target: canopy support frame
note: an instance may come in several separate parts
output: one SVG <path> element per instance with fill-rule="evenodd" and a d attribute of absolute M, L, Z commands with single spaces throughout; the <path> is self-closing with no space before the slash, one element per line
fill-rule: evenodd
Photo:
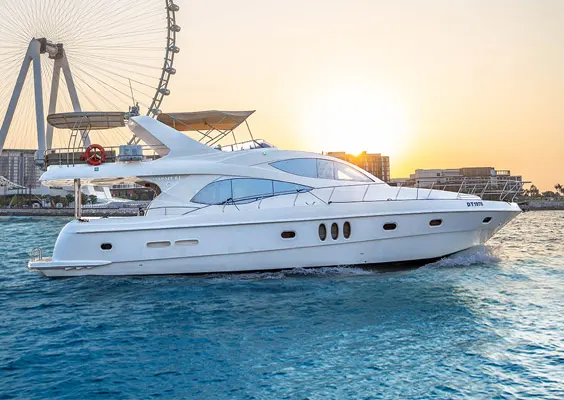
<path fill-rule="evenodd" d="M 250 129 L 247 119 L 254 111 L 213 111 L 205 111 L 180 113 L 160 114 L 157 119 L 161 122 L 171 127 L 180 131 L 195 132 L 202 136 L 197 140 L 210 147 L 216 145 L 227 136 L 232 134 L 236 146 L 238 143 L 235 131 L 241 124 L 245 123 L 251 139 L 255 140 Z"/>
<path fill-rule="evenodd" d="M 74 204 L 75 219 L 80 220 L 82 216 L 82 200 L 81 183 L 80 179 L 74 179 L 74 195 L 75 199 Z"/>

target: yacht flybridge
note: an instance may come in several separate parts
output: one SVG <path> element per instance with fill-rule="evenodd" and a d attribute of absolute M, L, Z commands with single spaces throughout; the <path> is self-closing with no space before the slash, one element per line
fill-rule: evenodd
<path fill-rule="evenodd" d="M 288 269 L 341 265 L 362 265 L 435 259 L 484 243 L 522 210 L 511 200 L 511 191 L 501 190 L 497 201 L 486 200 L 485 189 L 478 194 L 419 188 L 392 187 L 356 166 L 328 156 L 306 152 L 280 150 L 264 141 L 255 139 L 227 146 L 218 146 L 220 141 L 246 122 L 252 112 L 205 111 L 189 113 L 162 114 L 156 119 L 145 116 L 128 116 L 121 113 L 70 113 L 49 115 L 48 122 L 55 127 L 72 129 L 71 140 L 67 149 L 51 150 L 46 155 L 47 170 L 40 178 L 45 185 L 59 187 L 73 184 L 78 194 L 82 184 L 105 186 L 123 183 L 135 183 L 154 189 L 157 195 L 141 217 L 85 219 L 81 216 L 80 196 L 76 196 L 76 219 L 66 225 L 59 235 L 51 258 L 43 258 L 40 251 L 35 251 L 27 267 L 47 276 L 183 274 Z M 91 143 L 86 139 L 91 131 L 126 126 L 134 133 L 129 143 L 118 148 L 105 148 L 95 144 L 78 148 L 74 144 Z M 199 141 L 190 136 L 196 134 L 202 135 Z"/>

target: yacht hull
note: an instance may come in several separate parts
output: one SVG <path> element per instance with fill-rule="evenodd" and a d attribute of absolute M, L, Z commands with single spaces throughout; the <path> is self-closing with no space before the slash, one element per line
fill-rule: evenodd
<path fill-rule="evenodd" d="M 239 210 L 235 214 L 225 213 L 222 219 L 185 217 L 161 218 L 157 221 L 147 217 L 120 219 L 107 219 L 87 223 L 71 222 L 61 232 L 57 241 L 52 259 L 30 261 L 28 268 L 50 277 L 63 277 L 93 275 L 106 276 L 192 274 L 276 270 L 337 265 L 361 265 L 391 263 L 440 258 L 484 243 L 522 210 L 514 203 L 484 201 L 478 210 L 460 201 L 446 201 L 441 204 L 442 211 L 437 209 L 437 203 L 419 201 L 417 210 L 403 202 L 384 203 L 377 206 L 355 205 L 333 205 L 324 208 L 308 207 L 297 209 L 290 215 Z M 350 235 L 345 235 L 345 222 L 350 225 Z M 320 233 L 320 225 L 325 226 L 325 240 Z M 432 210 L 425 207 L 434 203 Z"/>

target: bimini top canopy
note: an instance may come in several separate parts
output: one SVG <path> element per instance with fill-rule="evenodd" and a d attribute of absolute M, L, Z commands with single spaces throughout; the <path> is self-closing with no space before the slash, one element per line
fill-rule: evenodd
<path fill-rule="evenodd" d="M 248 111 L 221 111 L 212 110 L 208 111 L 186 112 L 162 114 L 158 115 L 157 120 L 179 131 L 208 131 L 212 130 L 225 131 L 230 131 L 235 129 L 247 119 L 256 110 Z"/>
<path fill-rule="evenodd" d="M 84 112 L 57 113 L 48 115 L 47 120 L 49 124 L 56 128 L 62 129 L 81 130 L 100 130 L 121 127 L 125 127 L 125 114 L 122 112 Z"/>

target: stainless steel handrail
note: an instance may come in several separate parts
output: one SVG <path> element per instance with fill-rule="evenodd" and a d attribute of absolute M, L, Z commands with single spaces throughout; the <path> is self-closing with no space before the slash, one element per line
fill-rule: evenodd
<path fill-rule="evenodd" d="M 272 198 L 290 195 L 294 196 L 292 206 L 296 206 L 298 199 L 302 196 L 310 196 L 326 205 L 348 203 L 356 203 L 361 202 L 365 203 L 393 201 L 411 201 L 415 200 L 432 201 L 438 201 L 453 200 L 453 198 L 430 198 L 433 189 L 434 185 L 433 183 L 430 188 L 419 188 L 411 198 L 405 198 L 397 199 L 402 187 L 398 187 L 395 198 L 365 199 L 370 187 L 375 187 L 384 183 L 372 182 L 370 183 L 364 183 L 345 185 L 332 185 L 314 188 L 312 190 L 291 192 L 270 196 L 255 196 L 230 199 L 224 203 L 220 204 L 225 212 L 226 206 L 233 205 L 240 211 L 239 205 L 245 204 L 241 202 L 253 203 L 257 204 L 257 208 L 261 209 L 264 200 Z M 483 190 L 482 195 L 500 196 L 502 200 L 511 195 L 513 200 L 522 190 L 523 185 L 530 183 L 529 181 L 516 181 L 511 180 L 508 182 L 499 181 L 505 184 L 501 190 L 494 189 L 490 191 Z M 333 198 L 337 188 L 349 188 L 351 187 L 365 187 L 362 196 L 357 200 L 334 201 Z M 465 187 L 471 188 L 471 192 L 475 192 L 477 183 L 467 180 L 461 183 L 450 185 L 453 186 L 457 194 L 454 200 L 466 200 L 463 196 L 465 194 Z M 321 199 L 319 191 L 324 189 L 331 189 L 331 192 L 327 200 Z M 211 205 L 206 205 L 182 214 L 185 215 L 210 207 Z M 419 190 L 429 190 L 428 196 L 419 198 Z"/>
<path fill-rule="evenodd" d="M 73 166 L 78 163 L 76 156 L 85 152 L 88 147 L 69 147 L 67 148 L 57 148 L 46 150 L 44 154 L 45 162 L 47 166 L 56 164 L 60 165 Z M 140 145 L 142 150 L 142 161 L 147 161 L 154 160 L 161 157 L 157 154 L 157 150 L 162 149 L 167 149 L 167 146 L 160 146 Z M 105 163 L 121 163 L 119 150 L 121 146 L 105 146 L 104 150 L 112 156 L 106 158 Z M 58 155 L 57 159 L 55 163 L 48 161 L 51 155 Z"/>
<path fill-rule="evenodd" d="M 42 252 L 42 248 L 32 248 L 30 251 L 30 260 L 33 261 L 40 261 L 43 259 Z"/>

